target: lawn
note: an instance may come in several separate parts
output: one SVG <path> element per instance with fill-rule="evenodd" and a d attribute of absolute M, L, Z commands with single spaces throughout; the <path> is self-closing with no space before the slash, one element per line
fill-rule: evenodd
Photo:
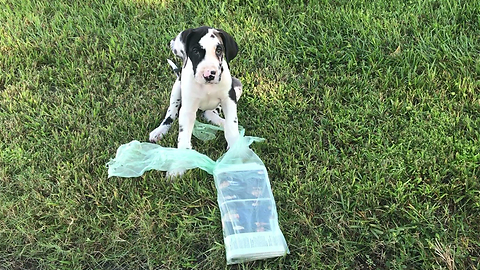
<path fill-rule="evenodd" d="M 229 1 L 117 0 L 53 1 L 0 0 L 0 217 L 0 269 L 449 269 L 480 269 L 480 1 L 430 0 L 363 0 L 285 1 L 237 0 Z M 239 121 L 249 135 L 263 137 L 267 141 L 251 145 L 268 169 L 279 216 L 279 223 L 291 251 L 286 257 L 227 266 L 215 186 L 211 175 L 198 169 L 189 171 L 180 179 L 168 181 L 163 172 L 151 171 L 138 178 L 107 178 L 107 163 L 120 145 L 134 140 L 147 141 L 149 132 L 159 124 L 167 107 L 174 76 L 165 59 L 175 57 L 166 44 L 181 30 L 208 24 L 223 29 L 235 36 L 240 48 L 239 56 L 230 63 L 232 74 L 242 80 L 244 93 L 239 102 Z M 226 142 L 221 133 L 212 141 L 193 140 L 194 149 L 216 159 L 225 152 Z M 159 144 L 175 148 L 178 127 L 177 123 Z"/>

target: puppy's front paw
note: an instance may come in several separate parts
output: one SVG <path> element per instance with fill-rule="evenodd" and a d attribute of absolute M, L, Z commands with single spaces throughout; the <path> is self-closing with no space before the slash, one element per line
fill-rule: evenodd
<path fill-rule="evenodd" d="M 149 141 L 153 143 L 155 143 L 163 138 L 164 135 L 168 132 L 169 126 L 163 125 L 162 125 L 153 130 L 149 135 Z"/>
<path fill-rule="evenodd" d="M 170 180 L 175 180 L 173 179 L 178 178 L 182 176 L 185 172 L 185 170 L 171 170 L 166 173 L 166 178 Z"/>

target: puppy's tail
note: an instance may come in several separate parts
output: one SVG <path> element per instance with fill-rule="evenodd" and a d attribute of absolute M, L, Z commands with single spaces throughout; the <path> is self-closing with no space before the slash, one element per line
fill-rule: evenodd
<path fill-rule="evenodd" d="M 174 73 L 176 74 L 177 78 L 181 77 L 180 76 L 180 71 L 181 71 L 175 64 L 174 62 L 169 59 L 167 59 L 167 61 L 172 68 Z"/>

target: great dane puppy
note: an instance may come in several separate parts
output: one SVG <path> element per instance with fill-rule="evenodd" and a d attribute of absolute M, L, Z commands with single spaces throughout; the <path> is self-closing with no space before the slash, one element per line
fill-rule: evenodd
<path fill-rule="evenodd" d="M 178 116 L 179 121 L 178 149 L 191 149 L 191 136 L 198 109 L 204 111 L 204 117 L 209 121 L 224 128 L 225 138 L 230 148 L 239 137 L 237 111 L 237 104 L 242 92 L 242 85 L 239 80 L 230 76 L 229 63 L 238 54 L 238 46 L 232 36 L 220 29 L 205 26 L 197 28 L 184 30 L 175 37 L 170 43 L 171 51 L 183 60 L 183 65 L 181 72 L 172 61 L 168 60 L 177 75 L 177 79 L 173 85 L 170 100 L 170 105 L 164 119 L 158 127 L 150 133 L 149 138 L 151 142 L 157 142 L 167 133 L 172 123 Z M 222 108 L 225 119 L 221 118 L 220 115 Z"/>

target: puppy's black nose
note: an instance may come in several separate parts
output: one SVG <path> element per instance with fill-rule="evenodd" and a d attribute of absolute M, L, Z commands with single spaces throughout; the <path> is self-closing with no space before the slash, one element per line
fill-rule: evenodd
<path fill-rule="evenodd" d="M 214 80 L 215 78 L 216 71 L 214 70 L 210 70 L 212 71 L 206 71 L 204 74 L 204 79 L 208 82 Z"/>

